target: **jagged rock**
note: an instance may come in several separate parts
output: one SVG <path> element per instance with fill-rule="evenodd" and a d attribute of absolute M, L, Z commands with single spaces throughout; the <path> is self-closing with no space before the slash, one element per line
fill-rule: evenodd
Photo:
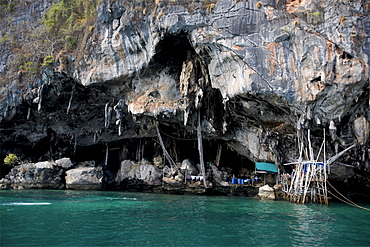
<path fill-rule="evenodd" d="M 275 192 L 274 188 L 273 188 L 268 185 L 265 185 L 259 188 L 259 190 L 258 197 L 264 200 L 274 200 L 276 199 Z"/>
<path fill-rule="evenodd" d="M 17 189 L 60 189 L 64 188 L 64 184 L 62 179 L 63 169 L 51 162 L 47 161 L 43 162 L 39 162 L 35 164 L 31 163 L 19 165 L 14 167 L 10 172 L 4 179 L 0 180 L 0 188 L 5 189 L 10 189 L 8 188 Z"/>
<path fill-rule="evenodd" d="M 103 175 L 102 168 L 100 167 L 79 167 L 66 171 L 66 178 L 65 176 L 66 184 L 66 189 L 88 190 L 92 190 L 101 189 L 102 187 L 102 181 Z"/>

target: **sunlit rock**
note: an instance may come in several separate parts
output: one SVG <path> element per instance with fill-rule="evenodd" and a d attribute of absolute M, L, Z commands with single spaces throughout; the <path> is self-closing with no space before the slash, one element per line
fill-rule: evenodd
<path fill-rule="evenodd" d="M 100 167 L 78 167 L 73 169 L 66 171 L 66 175 L 65 179 L 66 183 L 66 189 L 70 189 L 91 190 L 102 189 L 102 181 L 103 175 L 102 168 Z"/>

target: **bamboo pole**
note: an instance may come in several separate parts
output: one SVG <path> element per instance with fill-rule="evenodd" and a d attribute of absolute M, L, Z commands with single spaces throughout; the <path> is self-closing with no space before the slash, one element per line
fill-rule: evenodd
<path fill-rule="evenodd" d="M 206 178 L 204 162 L 203 153 L 202 136 L 201 131 L 200 114 L 200 110 L 198 113 L 198 125 L 197 129 L 198 145 L 199 157 L 200 159 L 201 171 L 203 175 L 203 179 L 204 185 L 207 189 Z"/>
<path fill-rule="evenodd" d="M 171 157 L 167 151 L 164 144 L 159 130 L 158 125 L 156 125 L 156 127 L 158 138 L 160 142 L 160 144 L 162 148 L 164 155 L 168 161 L 172 169 L 173 165 L 174 166 L 178 173 L 179 172 L 180 172 L 176 164 Z"/>
<path fill-rule="evenodd" d="M 107 167 L 108 163 L 108 159 L 109 147 L 107 142 L 106 145 L 106 152 L 105 163 L 105 167 Z"/>

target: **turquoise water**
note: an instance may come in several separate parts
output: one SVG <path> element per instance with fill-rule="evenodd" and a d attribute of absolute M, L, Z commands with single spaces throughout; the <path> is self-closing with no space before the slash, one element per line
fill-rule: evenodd
<path fill-rule="evenodd" d="M 332 203 L 328 206 L 312 204 L 301 205 L 280 201 L 260 201 L 253 198 L 233 197 L 217 197 L 173 195 L 117 192 L 28 190 L 29 191 L 0 191 L 1 235 L 0 246 L 370 246 L 370 212 L 339 203 Z M 370 208 L 370 204 L 361 204 Z"/>

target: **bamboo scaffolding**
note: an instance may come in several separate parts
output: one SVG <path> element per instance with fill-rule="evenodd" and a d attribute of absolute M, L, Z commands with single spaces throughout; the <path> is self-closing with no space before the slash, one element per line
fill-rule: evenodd
<path fill-rule="evenodd" d="M 297 162 L 289 163 L 295 165 L 295 171 L 292 177 L 291 181 L 291 185 L 286 193 L 285 191 L 287 200 L 296 203 L 301 203 L 303 204 L 308 201 L 314 202 L 318 202 L 327 204 L 328 200 L 327 199 L 326 182 L 327 178 L 326 169 L 326 162 L 318 162 L 321 152 L 324 149 L 325 152 L 325 138 L 318 152 L 316 160 L 314 159 L 315 155 L 312 147 L 311 136 L 310 130 L 308 130 L 307 137 L 308 145 L 304 149 L 304 144 L 300 141 L 304 139 L 298 136 L 298 140 L 300 149 L 300 154 L 299 158 Z M 308 161 L 302 161 L 303 152 L 305 152 Z"/>
<path fill-rule="evenodd" d="M 355 146 L 354 144 L 340 152 L 328 160 L 326 160 L 326 147 L 325 128 L 324 131 L 324 139 L 321 145 L 315 160 L 315 155 L 312 146 L 310 129 L 307 132 L 307 146 L 305 147 L 303 140 L 304 138 L 299 135 L 297 130 L 297 137 L 299 145 L 299 156 L 298 161 L 286 164 L 284 165 L 294 165 L 294 172 L 291 178 L 290 186 L 284 186 L 284 191 L 286 194 L 286 199 L 291 202 L 304 204 L 305 202 L 309 201 L 328 205 L 328 194 L 327 181 L 330 170 L 330 165 L 332 163 L 346 152 Z M 318 161 L 323 150 L 323 162 Z M 306 161 L 302 161 L 303 152 L 308 160 Z"/>

